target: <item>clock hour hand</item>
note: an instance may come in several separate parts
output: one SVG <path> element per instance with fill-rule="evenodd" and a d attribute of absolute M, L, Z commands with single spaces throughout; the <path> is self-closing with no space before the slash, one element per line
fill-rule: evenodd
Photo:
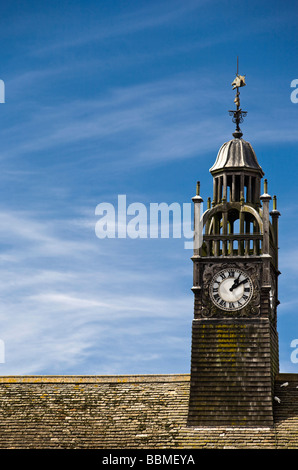
<path fill-rule="evenodd" d="M 232 290 L 238 286 L 237 280 L 235 280 L 233 285 L 231 286 L 229 290 L 232 291 L 234 291 Z"/>
<path fill-rule="evenodd" d="M 239 283 L 239 280 L 241 275 L 240 273 L 238 278 L 234 280 L 234 283 L 229 290 L 231 291 L 235 288 L 238 287 Z"/>

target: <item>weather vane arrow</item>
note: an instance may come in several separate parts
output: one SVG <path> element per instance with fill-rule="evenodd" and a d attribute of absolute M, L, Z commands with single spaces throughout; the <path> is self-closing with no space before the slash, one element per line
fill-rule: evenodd
<path fill-rule="evenodd" d="M 236 129 L 233 135 L 236 138 L 241 138 L 243 134 L 242 133 L 240 127 L 240 123 L 244 122 L 243 121 L 243 119 L 247 114 L 247 112 L 242 110 L 240 107 L 240 95 L 239 88 L 246 86 L 245 80 L 245 76 L 239 75 L 239 59 L 237 56 L 237 68 L 236 77 L 232 83 L 232 90 L 236 89 L 236 95 L 234 101 L 236 105 L 236 110 L 230 110 L 229 113 L 233 117 L 232 121 L 236 124 Z"/>

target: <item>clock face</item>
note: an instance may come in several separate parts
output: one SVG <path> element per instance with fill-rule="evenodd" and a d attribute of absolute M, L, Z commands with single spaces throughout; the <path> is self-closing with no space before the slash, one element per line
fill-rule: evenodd
<path fill-rule="evenodd" d="M 228 268 L 218 272 L 213 278 L 210 285 L 210 296 L 214 304 L 222 310 L 231 311 L 239 310 L 246 306 L 252 297 L 253 289 L 252 281 L 248 275 L 240 269 L 234 268 Z"/>

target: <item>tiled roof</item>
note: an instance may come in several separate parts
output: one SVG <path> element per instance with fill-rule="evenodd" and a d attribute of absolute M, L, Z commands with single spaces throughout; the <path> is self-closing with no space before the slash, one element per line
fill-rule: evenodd
<path fill-rule="evenodd" d="M 278 374 L 275 386 L 275 394 L 281 402 L 274 401 L 275 426 L 271 428 L 266 427 L 252 428 L 199 428 L 187 427 L 187 422 L 190 376 L 187 374 L 173 375 L 99 376 L 15 376 L 0 377 L 0 448 L 129 448 L 189 448 L 298 448 L 298 374 Z"/>

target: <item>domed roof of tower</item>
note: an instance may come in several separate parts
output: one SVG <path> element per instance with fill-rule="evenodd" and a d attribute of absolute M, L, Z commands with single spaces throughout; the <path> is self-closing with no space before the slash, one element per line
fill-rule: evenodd
<path fill-rule="evenodd" d="M 223 144 L 219 150 L 216 160 L 214 164 L 210 169 L 211 174 L 226 169 L 230 170 L 237 169 L 251 169 L 259 172 L 264 175 L 263 171 L 257 160 L 255 152 L 250 143 L 246 141 L 241 138 L 235 138 Z"/>

